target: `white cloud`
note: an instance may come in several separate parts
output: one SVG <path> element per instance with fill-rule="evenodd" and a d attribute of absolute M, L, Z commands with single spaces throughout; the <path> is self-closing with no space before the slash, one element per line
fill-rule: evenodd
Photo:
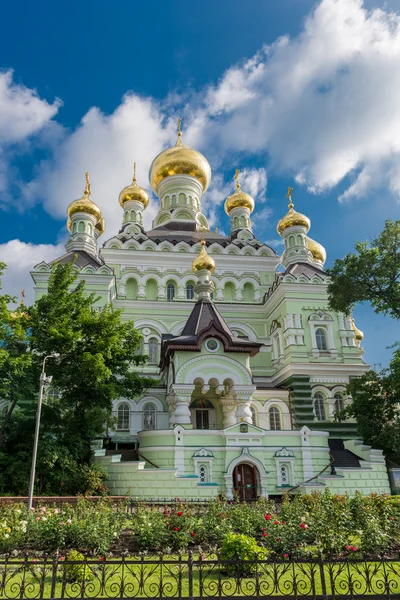
<path fill-rule="evenodd" d="M 64 254 L 65 250 L 63 245 L 37 244 L 25 243 L 17 239 L 15 239 L 0 245 L 0 261 L 6 264 L 7 268 L 3 277 L 2 285 L 4 292 L 16 297 L 21 298 L 21 290 L 25 290 L 26 298 L 25 300 L 27 305 L 33 303 L 33 283 L 30 275 L 30 271 L 34 266 L 43 261 L 48 262 Z"/>
<path fill-rule="evenodd" d="M 214 151 L 227 152 L 234 150 L 269 153 L 274 170 L 292 171 L 316 193 L 332 187 L 354 171 L 358 181 L 345 192 L 342 200 L 365 193 L 367 185 L 375 184 L 381 162 L 390 164 L 385 171 L 385 183 L 398 192 L 400 152 L 400 19 L 398 15 L 380 10 L 366 11 L 361 0 L 322 0 L 307 20 L 303 31 L 295 38 L 281 38 L 241 66 L 229 70 L 215 87 L 210 89 L 206 97 L 206 111 L 210 115 L 209 132 Z"/>

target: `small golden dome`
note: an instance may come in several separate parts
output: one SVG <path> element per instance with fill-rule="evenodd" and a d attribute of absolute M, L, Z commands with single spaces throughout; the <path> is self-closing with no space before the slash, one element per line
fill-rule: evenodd
<path fill-rule="evenodd" d="M 307 236 L 306 241 L 307 249 L 310 251 L 315 261 L 321 263 L 322 265 L 325 263 L 326 259 L 326 251 L 324 247 L 319 243 L 312 239 L 308 237 Z"/>
<path fill-rule="evenodd" d="M 215 269 L 216 265 L 213 258 L 207 254 L 205 247 L 206 243 L 204 239 L 201 242 L 202 247 L 200 252 L 198 256 L 193 260 L 192 264 L 192 268 L 195 273 L 202 270 L 208 270 L 211 274 Z"/>
<path fill-rule="evenodd" d="M 211 168 L 206 158 L 199 151 L 184 146 L 181 138 L 182 134 L 180 128 L 180 119 L 178 119 L 178 139 L 176 145 L 163 151 L 154 159 L 150 169 L 149 177 L 151 186 L 156 193 L 161 181 L 170 176 L 177 175 L 187 175 L 196 178 L 201 184 L 205 192 L 211 180 Z"/>
<path fill-rule="evenodd" d="M 143 205 L 144 209 L 148 206 L 149 202 L 149 197 L 146 191 L 137 184 L 136 173 L 136 163 L 134 163 L 134 175 L 131 184 L 122 190 L 119 196 L 119 202 L 122 208 L 125 202 L 132 201 L 137 201 Z"/>
<path fill-rule="evenodd" d="M 294 226 L 301 226 L 306 228 L 307 232 L 309 231 L 311 224 L 310 219 L 306 216 L 301 213 L 294 211 L 294 207 L 291 196 L 293 190 L 290 186 L 288 189 L 287 198 L 289 199 L 288 212 L 278 223 L 277 228 L 277 232 L 281 235 L 288 228 Z"/>
<path fill-rule="evenodd" d="M 105 220 L 102 216 L 97 223 L 96 222 L 95 228 L 98 232 L 98 236 L 101 236 L 105 231 Z"/>
<path fill-rule="evenodd" d="M 68 217 L 70 221 L 72 215 L 78 212 L 82 212 L 88 214 L 90 214 L 95 217 L 98 222 L 102 217 L 101 210 L 90 198 L 91 188 L 88 173 L 86 173 L 86 184 L 83 197 L 74 201 L 69 205 L 68 210 Z"/>
<path fill-rule="evenodd" d="M 250 213 L 254 211 L 254 199 L 248 194 L 242 191 L 240 185 L 238 176 L 240 171 L 237 169 L 235 174 L 236 186 L 236 192 L 227 198 L 224 206 L 225 210 L 228 215 L 237 207 L 243 207 L 249 209 Z"/>
<path fill-rule="evenodd" d="M 364 336 L 363 332 L 356 327 L 353 317 L 351 317 L 351 320 L 352 328 L 355 334 L 355 338 L 357 345 L 360 345 L 361 341 L 363 340 Z"/>

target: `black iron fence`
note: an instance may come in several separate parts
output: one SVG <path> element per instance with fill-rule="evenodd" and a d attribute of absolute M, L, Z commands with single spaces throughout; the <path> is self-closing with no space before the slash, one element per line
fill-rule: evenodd
<path fill-rule="evenodd" d="M 88 558 L 71 561 L 62 556 L 34 558 L 12 556 L 0 559 L 0 598 L 5 600 L 44 599 L 136 598 L 202 600 L 209 598 L 233 598 L 240 600 L 255 598 L 298 599 L 302 598 L 323 599 L 355 598 L 382 599 L 400 599 L 400 559 L 346 559 L 328 560 L 321 557 L 311 559 L 253 560 L 222 560 L 216 555 L 206 556 L 191 552 L 184 556 L 156 556 Z"/>

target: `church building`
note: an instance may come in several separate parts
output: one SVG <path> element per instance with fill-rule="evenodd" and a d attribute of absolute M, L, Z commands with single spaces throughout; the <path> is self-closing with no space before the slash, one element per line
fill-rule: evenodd
<path fill-rule="evenodd" d="M 122 228 L 99 248 L 99 238 L 106 232 L 101 210 L 92 199 L 88 177 L 83 197 L 69 204 L 67 226 L 70 233 L 65 253 L 57 262 L 75 262 L 79 276 L 101 301 L 123 310 L 123 319 L 132 320 L 143 337 L 141 352 L 149 357 L 142 373 L 154 378 L 154 385 L 134 401 L 121 398 L 114 403 L 115 429 L 93 443 L 95 460 L 107 468 L 110 493 L 145 499 L 204 499 L 219 496 L 246 500 L 330 488 L 334 493 L 390 492 L 383 453 L 364 444 L 357 436 L 355 422 L 336 418 L 351 400 L 346 394 L 346 383 L 367 371 L 360 345 L 364 336 L 351 317 L 329 310 L 324 247 L 308 236 L 311 226 L 310 219 L 294 209 L 291 187 L 288 192 L 289 209 L 276 226 L 285 246 L 281 256 L 254 236 L 251 223 L 254 199 L 241 188 L 238 170 L 233 193 L 225 201 L 227 236 L 211 230 L 202 209 L 202 198 L 211 182 L 211 166 L 201 153 L 184 145 L 179 125 L 177 143 L 156 156 L 150 168 L 150 185 L 159 199 L 159 210 L 149 231 L 145 231 L 143 215 L 150 197 L 134 178 L 119 194 Z M 37 298 L 46 293 L 52 263 L 41 262 L 32 273 Z"/>

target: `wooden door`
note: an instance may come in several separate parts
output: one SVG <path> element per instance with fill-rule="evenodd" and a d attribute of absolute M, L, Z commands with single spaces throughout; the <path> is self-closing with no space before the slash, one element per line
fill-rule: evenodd
<path fill-rule="evenodd" d="M 257 472 L 255 467 L 245 463 L 243 463 L 236 466 L 233 473 L 233 479 L 234 489 L 238 497 L 242 501 L 249 501 L 257 498 Z"/>

